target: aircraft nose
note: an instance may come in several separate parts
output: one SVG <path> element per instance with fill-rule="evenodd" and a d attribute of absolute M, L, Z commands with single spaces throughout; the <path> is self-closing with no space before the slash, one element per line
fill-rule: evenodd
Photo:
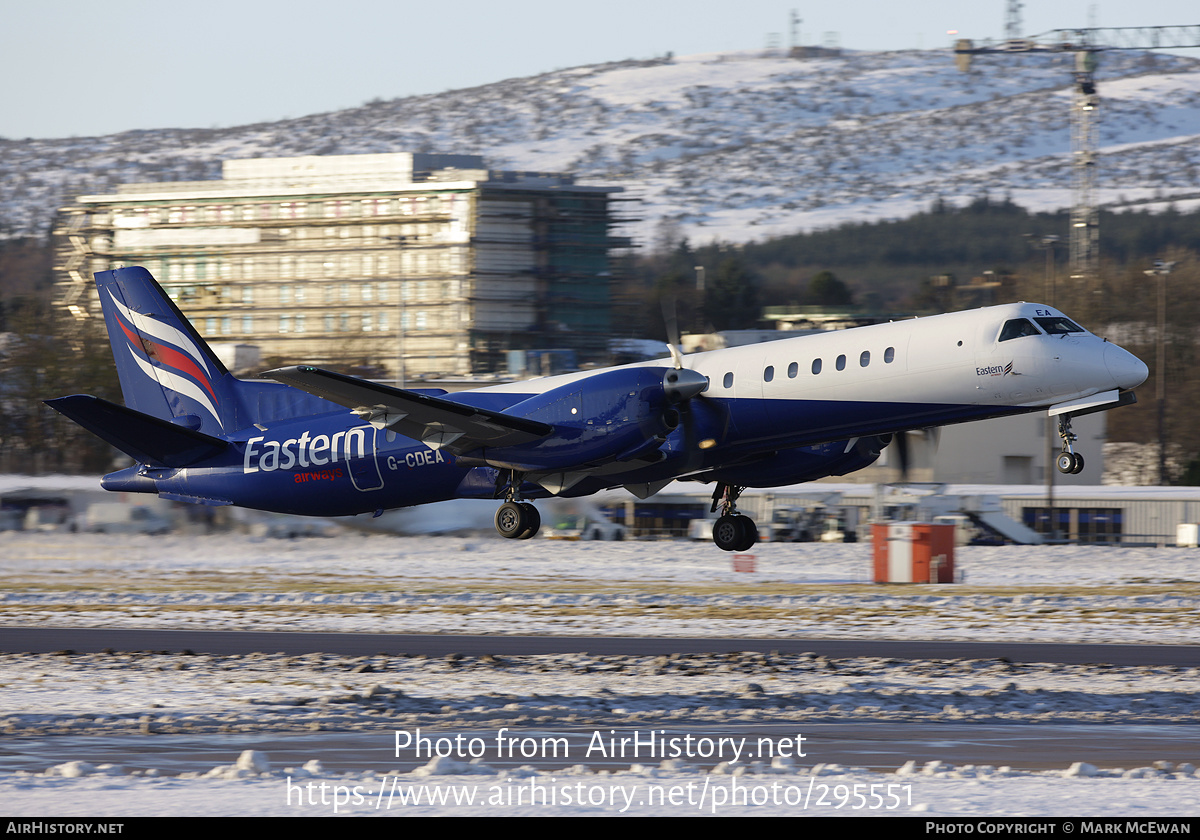
<path fill-rule="evenodd" d="M 1131 389 L 1143 383 L 1148 377 L 1148 366 L 1131 353 L 1116 345 L 1110 343 L 1105 345 L 1104 358 L 1107 369 L 1118 387 L 1124 389 Z"/>

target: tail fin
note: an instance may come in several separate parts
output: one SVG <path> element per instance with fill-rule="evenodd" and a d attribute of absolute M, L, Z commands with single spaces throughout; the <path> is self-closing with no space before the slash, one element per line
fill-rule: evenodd
<path fill-rule="evenodd" d="M 129 267 L 95 274 L 99 295 L 126 405 L 137 411 L 215 436 L 238 428 L 237 381 L 144 267 Z"/>

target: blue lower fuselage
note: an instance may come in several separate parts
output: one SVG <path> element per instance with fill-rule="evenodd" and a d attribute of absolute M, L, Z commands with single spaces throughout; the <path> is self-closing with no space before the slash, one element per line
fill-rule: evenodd
<path fill-rule="evenodd" d="M 366 424 L 348 410 L 277 423 L 265 431 L 252 428 L 232 437 L 230 452 L 200 469 L 142 470 L 140 480 L 153 479 L 154 485 L 126 486 L 190 500 L 306 515 L 351 515 L 458 498 L 495 498 L 498 469 L 464 464 L 458 458 L 391 431 Z M 622 470 L 586 478 L 561 495 L 580 496 L 618 485 L 658 482 L 738 463 L 757 464 L 764 475 L 762 486 L 792 483 L 826 475 L 846 453 L 846 438 L 885 433 L 898 425 L 945 425 L 998 414 L 994 408 L 968 405 L 744 399 L 711 400 L 670 434 L 660 448 L 666 457 L 644 466 L 630 462 Z M 534 499 L 551 495 L 543 488 L 526 483 L 525 495 Z M 519 401 L 524 395 L 495 394 L 489 403 Z M 700 451 L 694 441 L 708 438 L 718 444 Z M 117 473 L 105 485 L 121 490 Z M 777 461 L 781 469 L 769 469 Z"/>

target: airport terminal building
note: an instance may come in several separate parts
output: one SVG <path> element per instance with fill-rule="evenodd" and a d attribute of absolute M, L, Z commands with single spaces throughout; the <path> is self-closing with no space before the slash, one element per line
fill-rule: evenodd
<path fill-rule="evenodd" d="M 613 255 L 631 243 L 614 232 L 621 221 L 614 211 L 620 187 L 578 186 L 570 175 L 487 170 L 480 156 L 392 153 L 224 160 L 221 180 L 126 184 L 110 195 L 85 195 L 63 210 L 59 224 L 59 301 L 81 320 L 100 316 L 91 273 L 127 265 L 145 265 L 209 342 L 256 346 L 263 363 L 336 365 L 375 378 L 406 381 L 431 376 L 462 376 L 507 370 L 510 350 L 551 351 L 574 362 L 602 361 L 613 329 Z"/>

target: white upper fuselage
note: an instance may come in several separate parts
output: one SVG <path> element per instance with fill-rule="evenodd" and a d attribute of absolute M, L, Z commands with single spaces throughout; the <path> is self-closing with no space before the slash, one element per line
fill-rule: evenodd
<path fill-rule="evenodd" d="M 986 416 L 992 406 L 998 414 L 1009 413 L 1016 407 L 1038 408 L 1137 385 L 1146 379 L 1147 367 L 1132 354 L 1068 321 L 1074 330 L 1050 335 L 1041 321 L 1054 326 L 1066 318 L 1059 310 L 1039 304 L 1017 303 L 844 330 L 825 332 L 686 356 L 684 365 L 706 376 L 710 383 L 703 397 L 727 400 L 862 402 L 976 407 L 962 418 Z M 594 370 L 484 388 L 491 392 L 538 393 L 591 376 Z M 637 364 L 667 366 L 672 363 L 665 359 Z"/>

